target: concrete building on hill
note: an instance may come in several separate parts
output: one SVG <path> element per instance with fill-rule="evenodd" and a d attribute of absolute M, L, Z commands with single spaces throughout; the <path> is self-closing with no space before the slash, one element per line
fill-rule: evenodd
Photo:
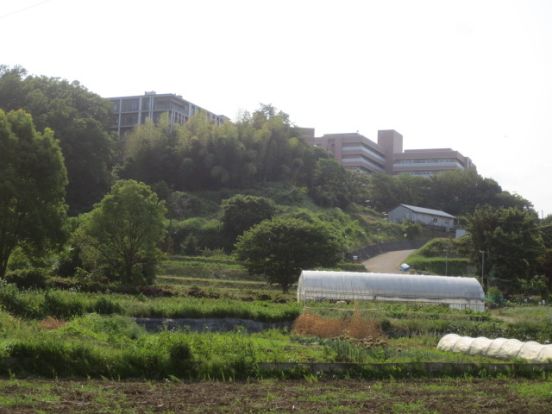
<path fill-rule="evenodd" d="M 179 124 L 183 124 L 192 116 L 200 112 L 204 113 L 211 122 L 220 125 L 230 119 L 222 115 L 217 115 L 197 105 L 183 99 L 181 96 L 173 94 L 158 94 L 152 91 L 147 92 L 143 95 L 133 96 L 127 96 L 108 98 L 111 102 L 114 116 L 114 128 L 120 136 L 136 126 L 144 123 L 148 118 L 157 122 L 163 113 L 167 114 L 171 125 Z"/>
<path fill-rule="evenodd" d="M 385 172 L 389 174 L 405 174 L 425 176 L 430 176 L 439 172 L 458 169 L 463 170 L 475 167 L 470 158 L 464 156 L 459 152 L 449 148 L 417 149 L 403 150 L 403 136 L 395 130 L 379 130 L 377 143 L 358 133 L 327 134 L 314 139 L 314 145 L 321 147 L 332 153 L 335 157 L 345 168 L 356 169 L 370 173 Z"/>

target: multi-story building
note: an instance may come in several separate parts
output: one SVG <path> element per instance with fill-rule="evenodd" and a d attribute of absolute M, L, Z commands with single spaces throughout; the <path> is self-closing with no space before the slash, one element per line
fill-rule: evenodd
<path fill-rule="evenodd" d="M 343 133 L 341 134 L 327 134 L 321 137 L 315 139 L 315 145 L 323 148 L 331 152 L 340 163 L 345 167 L 351 169 L 358 169 L 367 172 L 386 172 L 386 157 L 384 148 L 358 133 Z"/>
<path fill-rule="evenodd" d="M 472 163 L 470 158 L 464 156 L 457 151 L 447 148 L 437 148 L 433 149 L 425 149 L 407 150 L 398 154 L 394 154 L 393 165 L 393 173 L 398 174 L 405 173 L 413 175 L 430 176 L 438 172 L 450 170 L 462 170 L 475 167 Z"/>
<path fill-rule="evenodd" d="M 378 172 L 385 172 L 389 174 L 407 174 L 425 176 L 430 176 L 436 173 L 449 170 L 475 168 L 470 158 L 464 156 L 457 151 L 447 148 L 403 150 L 403 136 L 394 130 L 379 130 L 378 135 L 378 140 L 377 144 L 359 133 L 328 134 L 315 139 L 315 144 L 331 152 L 345 168 L 356 169 L 371 173 Z"/>
<path fill-rule="evenodd" d="M 157 94 L 153 92 L 147 92 L 143 95 L 107 98 L 112 102 L 114 118 L 114 128 L 120 136 L 138 125 L 143 124 L 147 118 L 157 122 L 163 113 L 167 114 L 171 125 L 184 123 L 192 116 L 200 112 L 204 113 L 210 121 L 218 125 L 225 122 L 229 119 L 222 115 L 217 115 L 181 98 L 183 97 L 173 94 Z"/>

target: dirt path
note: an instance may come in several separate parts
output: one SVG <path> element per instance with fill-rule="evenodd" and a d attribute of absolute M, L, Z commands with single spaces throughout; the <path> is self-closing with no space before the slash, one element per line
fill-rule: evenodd
<path fill-rule="evenodd" d="M 367 270 L 371 272 L 382 273 L 399 273 L 399 267 L 411 253 L 416 250 L 401 250 L 399 251 L 394 251 L 385 253 L 371 258 L 363 262 L 363 263 Z"/>

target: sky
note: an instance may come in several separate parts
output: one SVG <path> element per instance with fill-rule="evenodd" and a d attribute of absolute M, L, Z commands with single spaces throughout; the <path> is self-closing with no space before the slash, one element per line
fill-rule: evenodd
<path fill-rule="evenodd" d="M 395 129 L 403 135 L 405 149 L 442 147 L 452 148 L 471 158 L 482 175 L 497 180 L 503 188 L 531 200 L 539 214 L 552 215 L 552 1 L 548 0 L 435 0 L 311 0 L 152 0 L 0 0 L 0 64 L 23 66 L 31 74 L 76 80 L 93 92 L 105 97 L 143 94 L 144 90 L 176 94 L 213 112 L 235 119 L 245 111 L 254 111 L 262 103 L 271 104 L 289 114 L 295 125 L 316 128 L 316 135 L 357 131 L 376 142 L 378 129 Z"/>

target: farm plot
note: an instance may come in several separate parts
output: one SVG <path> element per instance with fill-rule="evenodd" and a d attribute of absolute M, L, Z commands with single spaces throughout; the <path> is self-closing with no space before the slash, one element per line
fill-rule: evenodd
<path fill-rule="evenodd" d="M 188 383 L 172 382 L 80 381 L 0 380 L 0 413 L 13 413 L 17 414 L 41 412 L 48 413 L 168 413 L 264 413 L 269 412 L 288 413 L 360 413 L 381 412 L 397 414 L 402 413 L 433 413 L 460 414 L 484 411 L 488 413 L 548 413 L 552 404 L 552 383 L 543 381 L 462 378 L 424 381 L 417 380 L 399 381 L 363 381 L 343 380 L 318 382 L 314 381 L 298 381 L 210 382 Z"/>

